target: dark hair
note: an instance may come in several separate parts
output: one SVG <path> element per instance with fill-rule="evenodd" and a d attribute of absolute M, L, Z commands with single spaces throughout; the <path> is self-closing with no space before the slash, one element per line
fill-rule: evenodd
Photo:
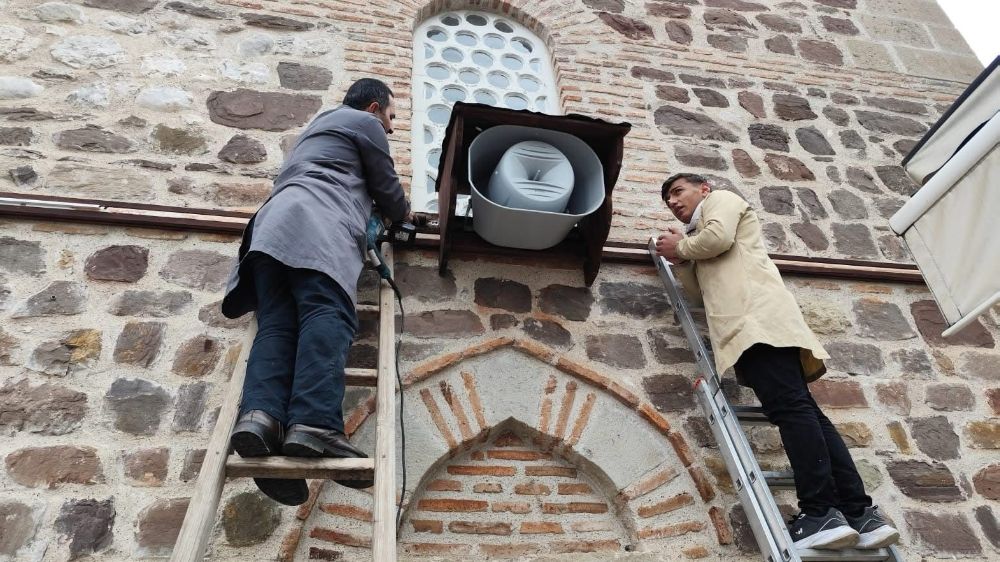
<path fill-rule="evenodd" d="M 668 201 L 670 186 L 676 181 L 680 179 L 685 179 L 692 183 L 699 184 L 708 183 L 708 179 L 701 175 L 693 173 L 678 173 L 669 177 L 661 186 L 661 197 L 664 201 Z"/>
<path fill-rule="evenodd" d="M 381 108 L 385 108 L 389 103 L 389 98 L 393 96 L 391 89 L 382 81 L 374 78 L 362 78 L 353 83 L 347 91 L 343 100 L 343 104 L 358 110 L 364 110 L 373 102 L 377 102 Z"/>

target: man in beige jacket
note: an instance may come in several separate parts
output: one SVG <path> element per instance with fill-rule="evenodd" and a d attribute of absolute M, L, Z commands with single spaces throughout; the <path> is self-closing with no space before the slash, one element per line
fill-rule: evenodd
<path fill-rule="evenodd" d="M 843 439 L 812 397 L 806 385 L 826 372 L 822 360 L 830 357 L 805 322 L 794 298 L 785 287 L 762 242 L 760 223 L 752 208 L 736 194 L 726 191 L 713 191 L 704 176 L 683 173 L 672 176 L 662 185 L 662 197 L 676 218 L 686 225 L 684 232 L 673 226 L 657 239 L 657 252 L 675 265 L 675 270 L 687 293 L 703 300 L 718 373 L 734 367 L 738 382 L 753 389 L 768 419 L 777 426 L 794 474 L 800 513 L 789 525 L 789 531 L 797 548 L 880 548 L 898 540 L 898 532 L 884 520 L 868 495 Z"/>

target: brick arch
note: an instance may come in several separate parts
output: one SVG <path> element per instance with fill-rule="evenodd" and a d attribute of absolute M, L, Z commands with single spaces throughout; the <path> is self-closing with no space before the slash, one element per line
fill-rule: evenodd
<path fill-rule="evenodd" d="M 406 398 L 407 470 L 408 474 L 406 511 L 414 507 L 413 500 L 425 491 L 428 479 L 445 463 L 494 438 L 503 425 L 530 428 L 535 449 L 552 452 L 578 466 L 600 481 L 605 494 L 615 502 L 633 544 L 658 543 L 682 535 L 701 536 L 714 526 L 719 543 L 731 542 L 721 507 L 710 505 L 716 493 L 683 437 L 652 405 L 619 383 L 537 342 L 507 336 L 484 340 L 459 352 L 444 354 L 422 362 L 407 372 L 403 382 Z M 371 496 L 334 485 L 317 491 L 319 509 L 307 508 L 299 512 L 306 528 L 298 532 L 308 538 L 309 548 L 349 550 L 365 547 L 371 532 L 367 522 L 348 531 L 350 513 L 370 515 Z M 369 451 L 374 447 L 373 398 L 351 411 L 346 424 L 354 442 Z"/>

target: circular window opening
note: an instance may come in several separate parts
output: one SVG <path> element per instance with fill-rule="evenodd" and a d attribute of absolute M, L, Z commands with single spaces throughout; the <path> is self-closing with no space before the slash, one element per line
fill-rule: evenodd
<path fill-rule="evenodd" d="M 473 25 L 478 26 L 484 26 L 488 23 L 486 18 L 480 15 L 475 14 L 471 14 L 466 17 L 466 21 Z"/>
<path fill-rule="evenodd" d="M 425 144 L 428 144 L 432 142 L 434 138 L 433 132 L 430 128 L 426 127 L 424 129 L 424 140 Z"/>
<path fill-rule="evenodd" d="M 480 72 L 474 69 L 468 68 L 460 71 L 459 76 L 462 82 L 469 84 L 476 84 L 480 81 L 481 77 Z"/>
<path fill-rule="evenodd" d="M 537 110 L 542 111 L 546 110 L 547 102 L 547 98 L 544 96 L 539 96 L 535 101 L 535 106 Z"/>
<path fill-rule="evenodd" d="M 528 75 L 523 75 L 519 77 L 519 84 L 524 91 L 531 92 L 536 92 L 541 89 L 541 85 L 540 81 L 533 77 Z"/>
<path fill-rule="evenodd" d="M 526 54 L 532 52 L 533 48 L 532 44 L 528 40 L 521 37 L 516 37 L 511 40 L 511 44 L 515 51 L 521 52 Z"/>
<path fill-rule="evenodd" d="M 433 64 L 427 66 L 427 75 L 434 79 L 441 80 L 447 79 L 450 75 L 450 70 L 446 66 L 439 64 Z"/>
<path fill-rule="evenodd" d="M 515 55 L 509 54 L 505 54 L 501 59 L 503 66 L 509 69 L 514 70 L 519 70 L 524 66 L 523 60 L 519 57 Z"/>
<path fill-rule="evenodd" d="M 506 46 L 506 42 L 500 35 L 494 34 L 486 34 L 483 40 L 486 45 L 487 46 L 493 49 L 502 49 Z"/>
<path fill-rule="evenodd" d="M 429 59 L 430 58 L 435 54 L 435 49 L 429 44 L 424 43 L 424 57 Z"/>
<path fill-rule="evenodd" d="M 445 25 L 450 26 L 459 26 L 460 22 L 459 18 L 453 15 L 446 15 L 441 18 L 441 22 Z"/>
<path fill-rule="evenodd" d="M 474 63 L 481 67 L 487 68 L 493 65 L 494 59 L 490 54 L 483 51 L 475 51 L 472 55 L 472 59 Z"/>
<path fill-rule="evenodd" d="M 466 46 L 475 46 L 478 41 L 478 37 L 474 33 L 467 31 L 463 31 L 456 34 L 455 38 L 457 42 L 461 45 Z"/>
<path fill-rule="evenodd" d="M 450 108 L 443 105 L 432 105 L 428 111 L 428 118 L 434 123 L 441 125 L 447 125 L 450 115 Z"/>
<path fill-rule="evenodd" d="M 438 169 L 441 153 L 441 149 L 434 149 L 428 153 L 427 161 L 430 166 L 434 169 Z"/>
<path fill-rule="evenodd" d="M 464 57 L 463 53 L 459 50 L 455 48 L 450 47 L 442 50 L 442 58 L 449 62 L 458 62 L 462 61 Z"/>
<path fill-rule="evenodd" d="M 525 96 L 518 94 L 507 94 L 504 98 L 504 104 L 511 109 L 519 110 L 526 109 L 529 103 Z"/>
<path fill-rule="evenodd" d="M 529 63 L 529 67 L 535 72 L 540 72 L 541 70 L 541 64 L 540 60 L 536 58 L 537 59 L 532 59 Z"/>
<path fill-rule="evenodd" d="M 464 88 L 457 86 L 452 85 L 445 87 L 442 91 L 442 95 L 444 99 L 450 102 L 463 101 L 467 98 L 467 94 Z"/>
<path fill-rule="evenodd" d="M 512 26 L 508 23 L 501 20 L 497 20 L 494 25 L 496 29 L 504 33 L 512 33 L 514 30 Z"/>
<path fill-rule="evenodd" d="M 432 84 L 424 83 L 424 93 L 425 99 L 429 99 L 433 98 L 436 93 L 436 89 Z"/>
<path fill-rule="evenodd" d="M 493 105 L 497 105 L 497 100 L 496 96 L 492 93 L 486 90 L 479 90 L 474 93 L 474 97 L 476 102 L 484 104 Z"/>
<path fill-rule="evenodd" d="M 433 41 L 438 42 L 445 42 L 448 38 L 448 34 L 443 30 L 435 28 L 427 30 L 427 37 Z"/>
<path fill-rule="evenodd" d="M 507 88 L 510 84 L 510 79 L 508 75 L 502 72 L 498 71 L 493 71 L 488 74 L 487 77 L 488 82 L 493 86 L 499 88 Z"/>

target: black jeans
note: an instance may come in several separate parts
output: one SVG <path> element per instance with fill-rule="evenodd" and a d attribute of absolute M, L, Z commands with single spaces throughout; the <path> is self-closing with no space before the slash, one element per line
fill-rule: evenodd
<path fill-rule="evenodd" d="M 258 303 L 257 314 L 258 330 L 249 355 L 240 413 L 256 409 L 263 410 L 286 426 L 297 423 L 343 431 L 344 370 L 349 349 L 358 325 L 356 310 L 346 292 L 328 276 L 315 270 L 291 268 L 266 254 L 254 253 L 249 257 Z"/>
<path fill-rule="evenodd" d="M 865 494 L 864 485 L 845 444 L 837 430 L 816 404 L 803 378 L 799 348 L 777 348 L 764 344 L 755 344 L 741 355 L 735 366 L 756 394 L 769 421 L 778 427 L 785 450 L 793 471 L 800 510 L 808 515 L 822 516 L 833 506 L 848 515 L 857 516 L 873 501 Z"/>

